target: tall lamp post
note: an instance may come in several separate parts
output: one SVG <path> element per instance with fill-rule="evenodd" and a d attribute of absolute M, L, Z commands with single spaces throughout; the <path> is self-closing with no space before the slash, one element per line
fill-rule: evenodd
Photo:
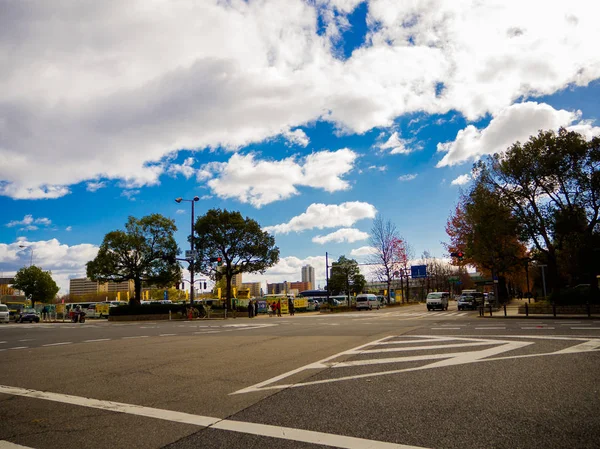
<path fill-rule="evenodd" d="M 32 246 L 22 245 L 22 244 L 18 246 L 21 248 L 25 248 L 23 249 L 29 248 L 30 250 L 30 266 L 31 268 L 33 259 L 34 251 Z"/>
<path fill-rule="evenodd" d="M 174 200 L 178 203 L 180 203 L 183 201 L 191 202 L 191 230 L 190 241 L 191 249 L 190 258 L 185 258 L 189 261 L 190 283 L 190 305 L 194 305 L 194 264 L 195 260 L 194 247 L 194 203 L 198 201 L 200 197 L 196 196 L 190 200 L 179 197 Z"/>

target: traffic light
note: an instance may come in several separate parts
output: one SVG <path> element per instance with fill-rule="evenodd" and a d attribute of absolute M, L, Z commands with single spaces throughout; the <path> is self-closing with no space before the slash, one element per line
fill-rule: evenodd
<path fill-rule="evenodd" d="M 458 251 L 456 252 L 452 252 L 450 253 L 451 257 L 454 257 L 460 259 L 458 260 L 463 260 L 464 256 L 464 253 L 462 251 Z"/>
<path fill-rule="evenodd" d="M 222 257 L 212 257 L 208 260 L 212 263 L 216 262 L 218 266 L 221 266 L 222 264 Z"/>

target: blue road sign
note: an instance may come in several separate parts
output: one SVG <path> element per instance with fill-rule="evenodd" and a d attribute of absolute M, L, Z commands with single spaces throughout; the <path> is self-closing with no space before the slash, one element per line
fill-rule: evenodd
<path fill-rule="evenodd" d="M 166 290 L 164 290 L 164 300 L 168 300 L 168 291 Z"/>
<path fill-rule="evenodd" d="M 422 278 L 427 277 L 427 274 L 426 265 L 418 265 L 416 266 L 411 266 L 411 276 L 413 279 L 418 278 Z"/>

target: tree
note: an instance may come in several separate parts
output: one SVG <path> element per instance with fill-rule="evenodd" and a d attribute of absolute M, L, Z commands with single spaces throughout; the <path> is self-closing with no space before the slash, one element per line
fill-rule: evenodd
<path fill-rule="evenodd" d="M 590 260 L 595 260 L 594 254 L 600 209 L 600 138 L 595 137 L 588 141 L 578 133 L 561 129 L 556 133 L 552 131 L 542 131 L 524 144 L 517 142 L 503 154 L 496 154 L 475 166 L 490 190 L 498 193 L 522 226 L 523 238 L 533 245 L 536 251 L 548 266 L 548 278 L 554 290 L 559 289 L 562 283 L 558 269 L 559 265 L 558 258 L 560 249 L 571 239 L 575 232 L 565 232 L 564 225 L 574 231 L 573 226 L 578 227 L 581 234 L 577 242 L 582 252 L 581 257 Z M 595 270 L 588 270 L 589 283 L 596 289 Z"/>
<path fill-rule="evenodd" d="M 142 283 L 160 287 L 171 286 L 180 281 L 181 277 L 181 269 L 175 258 L 180 252 L 174 237 L 174 233 L 177 229 L 173 220 L 165 217 L 160 214 L 153 214 L 140 219 L 130 216 L 125 226 L 125 231 L 117 230 L 106 234 L 95 259 L 86 264 L 88 277 L 93 281 L 106 282 L 120 282 L 134 280 L 135 297 L 129 299 L 131 305 L 140 305 Z"/>
<path fill-rule="evenodd" d="M 226 299 L 228 307 L 231 308 L 232 288 L 232 279 L 234 275 L 244 273 L 264 273 L 267 268 L 276 264 L 279 260 L 279 248 L 275 246 L 275 238 L 268 233 L 262 230 L 258 222 L 247 217 L 243 218 L 240 212 L 217 209 L 210 209 L 204 216 L 198 217 L 195 226 L 196 237 L 194 246 L 197 250 L 196 267 L 198 271 L 211 276 L 217 281 L 224 275 L 226 282 Z M 215 266 L 210 260 L 210 258 L 222 257 L 222 266 Z"/>
<path fill-rule="evenodd" d="M 404 239 L 400 237 L 394 240 L 393 244 L 394 262 L 394 276 L 400 276 L 402 293 L 402 302 L 408 302 L 409 298 L 410 261 L 414 256 L 414 252 L 410 244 Z"/>
<path fill-rule="evenodd" d="M 37 300 L 47 304 L 54 299 L 59 289 L 52 277 L 50 271 L 43 271 L 38 267 L 32 264 L 32 266 L 22 268 L 15 274 L 13 288 L 23 291 L 28 298 L 31 298 L 32 308 Z"/>
<path fill-rule="evenodd" d="M 501 278 L 500 292 L 505 293 L 505 276 L 513 273 L 515 269 L 519 270 L 525 255 L 525 245 L 519 241 L 519 224 L 509 207 L 503 202 L 500 194 L 494 190 L 490 190 L 488 186 L 482 179 L 478 179 L 470 191 L 462 196 L 455 213 L 448 221 L 446 229 L 451 241 L 446 245 L 450 252 L 462 251 L 464 255 L 463 261 L 455 260 L 454 263 L 475 265 L 480 271 L 490 273 L 493 278 Z"/>
<path fill-rule="evenodd" d="M 352 259 L 348 259 L 342 255 L 337 262 L 332 262 L 331 273 L 328 288 L 332 294 L 339 294 L 344 291 L 348 297 L 348 304 L 350 307 L 350 293 L 361 293 L 366 285 L 366 279 L 360 272 L 359 266 L 356 260 Z"/>
<path fill-rule="evenodd" d="M 395 274 L 399 270 L 394 266 L 397 262 L 395 256 L 395 246 L 399 239 L 396 227 L 390 220 L 385 221 L 379 213 L 373 221 L 370 237 L 371 246 L 375 249 L 375 253 L 369 257 L 369 263 L 374 267 L 372 271 L 374 276 L 380 281 L 386 283 L 387 287 L 387 302 L 390 302 L 391 287 Z"/>

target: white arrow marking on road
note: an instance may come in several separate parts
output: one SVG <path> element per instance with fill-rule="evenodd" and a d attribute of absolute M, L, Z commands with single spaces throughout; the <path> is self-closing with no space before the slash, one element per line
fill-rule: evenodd
<path fill-rule="evenodd" d="M 370 354 L 376 352 L 407 351 L 419 349 L 419 347 L 410 347 L 387 350 L 369 350 L 364 348 L 391 343 L 385 340 L 398 337 L 390 336 L 326 358 L 322 360 L 296 369 L 243 389 L 234 392 L 229 394 L 240 394 L 266 390 L 292 388 L 386 375 L 471 363 L 503 360 L 596 351 L 600 351 L 600 340 L 587 338 L 553 337 L 512 336 L 509 338 L 520 338 L 577 341 L 585 342 L 563 350 L 550 353 L 516 355 L 500 357 L 494 357 L 502 353 L 518 349 L 535 343 L 530 341 L 514 341 L 446 336 L 435 337 L 429 336 L 403 336 L 430 341 L 432 338 L 441 343 L 454 340 L 468 342 L 460 344 L 442 344 L 435 346 L 424 346 L 420 348 L 437 349 L 466 346 L 495 345 L 495 347 L 476 351 L 434 354 L 410 357 L 399 357 L 380 359 L 369 359 L 334 362 L 337 358 L 348 355 Z M 371 373 L 290 384 L 275 384 L 300 372 L 315 369 L 329 369 L 356 366 L 406 362 L 436 360 L 435 362 L 421 366 Z M 501 339 L 507 336 L 493 336 Z"/>
<path fill-rule="evenodd" d="M 425 449 L 420 447 L 326 433 L 293 428 L 247 422 L 196 415 L 187 413 L 116 402 L 86 398 L 69 395 L 39 391 L 0 385 L 0 393 L 4 394 L 38 399 L 128 414 L 217 429 L 260 436 L 334 447 L 350 449 Z"/>

